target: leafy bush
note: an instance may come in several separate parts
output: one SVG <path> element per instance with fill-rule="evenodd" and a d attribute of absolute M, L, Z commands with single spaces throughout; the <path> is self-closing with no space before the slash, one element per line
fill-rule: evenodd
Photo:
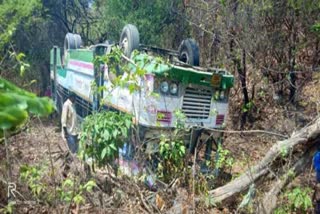
<path fill-rule="evenodd" d="M 231 157 L 231 152 L 227 149 L 223 149 L 222 145 L 220 144 L 219 143 L 218 149 L 219 157 L 215 164 L 216 168 L 219 169 L 226 168 L 224 169 L 232 168 L 234 161 L 233 157 Z"/>
<path fill-rule="evenodd" d="M 169 181 L 175 177 L 179 176 L 184 171 L 185 165 L 184 159 L 186 151 L 186 148 L 183 141 L 181 140 L 172 140 L 168 139 L 163 136 L 162 135 L 161 140 L 159 146 L 159 152 L 160 162 L 158 165 L 158 171 L 159 177 L 164 179 L 165 181 Z"/>
<path fill-rule="evenodd" d="M 296 211 L 300 210 L 304 212 L 305 212 L 310 208 L 312 207 L 312 202 L 310 196 L 311 190 L 310 188 L 306 188 L 302 189 L 298 187 L 291 191 L 286 193 L 286 196 L 291 204 L 291 210 Z"/>
<path fill-rule="evenodd" d="M 31 191 L 33 195 L 36 199 L 41 201 L 52 202 L 55 198 L 53 193 L 54 191 L 51 186 L 46 183 L 48 182 L 44 179 L 47 172 L 46 167 L 42 166 L 38 166 L 22 165 L 20 168 L 20 177 L 21 181 L 26 182 Z M 61 201 L 69 203 L 82 204 L 85 202 L 84 193 L 88 192 L 92 192 L 92 190 L 96 185 L 95 181 L 90 180 L 86 183 L 82 185 L 79 181 L 79 178 L 75 179 L 68 178 L 62 181 L 61 185 L 56 189 L 58 194 L 56 197 L 60 199 Z"/>
<path fill-rule="evenodd" d="M 35 197 L 40 198 L 41 196 L 43 199 L 45 194 L 46 196 L 46 185 L 42 181 L 44 174 L 44 170 L 46 170 L 42 167 L 30 166 L 26 164 L 27 165 L 22 165 L 20 168 L 20 179 L 24 182 L 26 182 L 32 193 Z"/>
<path fill-rule="evenodd" d="M 292 190 L 287 192 L 283 195 L 283 199 L 287 200 L 287 202 L 285 205 L 278 207 L 275 211 L 276 214 L 289 213 L 295 212 L 298 213 L 307 213 L 308 209 L 312 208 L 312 201 L 310 195 L 312 191 L 310 188 L 303 188 L 297 187 Z"/>
<path fill-rule="evenodd" d="M 132 124 L 132 117 L 127 114 L 109 111 L 103 111 L 86 117 L 82 125 L 82 133 L 80 137 L 80 154 L 82 158 L 87 159 L 90 157 L 100 166 L 102 166 L 113 161 L 118 158 L 119 152 L 119 148 L 123 147 L 124 143 L 127 139 L 129 130 Z"/>
<path fill-rule="evenodd" d="M 81 185 L 83 184 L 77 185 L 77 182 L 69 178 L 65 179 L 67 180 L 64 180 L 61 186 L 58 190 L 59 195 L 61 200 L 69 203 L 72 202 L 79 205 L 80 204 L 84 204 L 85 200 L 84 196 L 82 195 L 86 192 L 92 192 L 93 187 L 97 186 L 96 185 L 95 181 L 91 180 L 86 183 L 87 184 Z"/>

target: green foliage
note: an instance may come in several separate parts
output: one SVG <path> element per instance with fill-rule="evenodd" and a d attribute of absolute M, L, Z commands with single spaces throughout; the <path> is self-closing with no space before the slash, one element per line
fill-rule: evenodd
<path fill-rule="evenodd" d="M 286 200 L 287 200 L 287 203 L 277 208 L 275 211 L 276 214 L 289 213 L 295 212 L 296 213 L 307 213 L 308 211 L 312 206 L 312 201 L 310 196 L 312 192 L 313 191 L 309 188 L 303 188 L 297 187 L 290 191 L 288 191 L 281 197 Z"/>
<path fill-rule="evenodd" d="M 186 148 L 183 141 L 181 140 L 172 140 L 168 139 L 164 136 L 161 136 L 161 140 L 159 146 L 159 152 L 160 162 L 158 165 L 158 171 L 159 177 L 164 179 L 165 181 L 169 181 L 174 178 L 177 177 L 183 173 L 185 166 L 184 158 L 186 152 Z"/>
<path fill-rule="evenodd" d="M 294 178 L 296 174 L 295 173 L 292 169 L 289 169 L 288 172 L 288 176 L 290 179 Z"/>
<path fill-rule="evenodd" d="M 204 203 L 207 208 L 209 208 L 215 206 L 216 206 L 216 204 L 213 197 L 209 194 L 206 194 L 204 198 Z"/>
<path fill-rule="evenodd" d="M 14 207 L 16 204 L 16 202 L 14 201 L 10 201 L 4 208 L 0 209 L 0 213 L 9 214 L 15 213 L 14 212 Z"/>
<path fill-rule="evenodd" d="M 214 176 L 212 175 L 201 174 L 200 172 L 198 175 L 197 173 L 195 178 L 193 177 L 193 173 L 190 174 L 191 178 L 190 180 L 196 179 L 194 180 L 195 186 L 194 185 L 195 193 L 203 196 L 203 200 L 204 204 L 206 207 L 209 207 L 213 204 L 210 204 L 210 202 L 214 202 L 214 199 L 210 197 L 209 190 L 210 190 L 209 181 L 210 179 L 214 179 Z"/>
<path fill-rule="evenodd" d="M 32 193 L 35 198 L 39 200 L 48 202 L 54 199 L 53 191 L 52 187 L 46 184 L 45 176 L 47 172 L 45 167 L 34 166 L 26 165 L 22 165 L 20 168 L 20 177 L 21 181 L 26 182 Z M 60 186 L 56 189 L 58 194 L 57 197 L 64 202 L 70 203 L 81 204 L 85 203 L 84 193 L 88 192 L 92 192 L 93 189 L 96 185 L 95 181 L 91 180 L 84 184 L 82 184 L 76 179 L 66 178 L 68 179 L 63 180 Z"/>
<path fill-rule="evenodd" d="M 312 31 L 320 35 L 320 22 L 318 23 L 317 23 L 313 25 L 312 24 L 311 31 Z"/>
<path fill-rule="evenodd" d="M 284 145 L 282 146 L 281 147 L 280 151 L 282 158 L 285 158 L 288 154 L 288 148 Z"/>
<path fill-rule="evenodd" d="M 21 77 L 23 77 L 27 68 L 31 67 L 30 66 L 29 64 L 25 62 L 25 54 L 23 53 L 18 53 L 18 54 L 14 51 L 12 52 L 10 52 L 10 57 L 16 59 L 14 60 L 18 63 L 20 71 L 20 73 L 19 71 Z M 13 68 L 18 66 L 14 65 L 13 64 Z"/>
<path fill-rule="evenodd" d="M 252 99 L 251 101 L 250 101 L 246 104 L 242 106 L 242 112 L 247 112 L 251 110 L 254 106 L 254 103 Z"/>
<path fill-rule="evenodd" d="M 285 207 L 286 206 L 280 206 L 282 207 L 278 207 L 274 212 L 274 214 L 287 214 L 288 212 Z"/>
<path fill-rule="evenodd" d="M 135 58 L 139 53 L 136 49 L 132 54 L 134 59 L 129 59 L 124 56 L 122 50 L 118 47 L 113 47 L 111 53 L 100 57 L 96 57 L 94 61 L 95 65 L 102 63 L 108 65 L 108 71 L 109 78 L 112 83 L 112 87 L 127 87 L 131 93 L 141 90 L 141 80 L 147 72 L 145 68 L 146 66 L 150 65 L 150 58 L 145 54 L 142 58 L 143 64 L 141 65 L 137 64 L 138 60 Z M 156 66 L 160 63 L 164 60 L 157 58 L 155 66 Z M 98 91 L 95 88 L 94 91 Z"/>
<path fill-rule="evenodd" d="M 179 34 L 182 35 L 187 29 L 185 20 L 179 18 L 178 14 L 174 12 L 182 8 L 182 1 L 157 0 L 151 1 L 146 0 L 138 1 L 116 0 L 106 0 L 108 1 L 99 0 L 95 2 L 95 10 L 99 12 L 102 16 L 100 19 L 101 21 L 98 28 L 109 29 L 113 29 L 108 31 L 109 39 L 117 41 L 119 40 L 119 34 L 125 24 L 130 23 L 135 24 L 139 29 L 141 40 L 144 44 L 160 44 L 161 41 L 164 42 L 164 35 L 167 35 L 167 38 L 173 38 L 177 36 L 175 32 L 177 28 L 180 29 Z"/>
<path fill-rule="evenodd" d="M 47 115 L 53 111 L 53 104 L 51 100 L 47 97 L 41 98 L 38 97 L 34 94 L 23 90 L 19 88 L 13 84 L 1 78 L 0 79 L 0 129 L 4 130 L 13 128 L 18 126 L 24 122 L 28 117 L 30 113 L 41 116 Z"/>
<path fill-rule="evenodd" d="M 58 29 L 52 27 L 54 24 L 54 18 L 46 15 L 48 11 L 42 6 L 48 1 L 36 0 L 6 0 L 1 1 L 0 16 L 0 57 L 1 61 L 0 66 L 0 71 L 1 75 L 15 82 L 22 83 L 20 85 L 29 84 L 26 86 L 31 87 L 30 81 L 35 79 L 43 90 L 46 86 L 49 78 L 48 72 L 48 62 L 50 49 L 54 43 L 57 44 L 56 40 L 63 41 L 63 37 L 59 37 L 59 35 L 64 34 L 60 24 Z M 20 77 L 14 72 L 20 73 Z"/>
<path fill-rule="evenodd" d="M 223 149 L 222 145 L 220 143 L 217 151 L 219 155 L 219 157 L 217 161 L 215 164 L 216 168 L 220 169 L 223 168 L 231 168 L 233 166 L 234 162 L 234 158 L 230 156 L 231 152 L 227 149 Z"/>
<path fill-rule="evenodd" d="M 175 123 L 175 127 L 178 129 L 183 129 L 185 128 L 186 116 L 181 110 L 176 110 L 175 112 L 174 110 L 174 115 L 176 119 Z"/>
<path fill-rule="evenodd" d="M 307 209 L 312 207 L 312 202 L 310 196 L 311 192 L 312 192 L 310 188 L 300 189 L 302 188 L 296 188 L 286 194 L 286 195 L 288 199 L 292 204 L 291 205 L 291 209 L 295 211 L 299 210 L 306 211 L 307 211 Z"/>
<path fill-rule="evenodd" d="M 82 184 L 79 185 L 75 182 L 76 181 L 69 178 L 67 178 L 67 179 L 63 181 L 61 187 L 58 188 L 58 192 L 61 200 L 66 202 L 69 203 L 73 202 L 78 205 L 83 204 L 85 203 L 85 199 L 83 196 L 84 193 L 88 192 L 92 192 L 92 190 L 96 185 L 95 181 L 91 180 L 86 183 L 87 184 L 82 185 Z"/>
<path fill-rule="evenodd" d="M 32 193 L 36 198 L 40 198 L 44 199 L 45 197 L 48 193 L 46 190 L 47 188 L 43 181 L 42 180 L 45 172 L 45 168 L 38 167 L 34 166 L 30 166 L 26 164 L 27 165 L 22 165 L 20 168 L 20 179 L 24 182 L 26 182 Z"/>
<path fill-rule="evenodd" d="M 81 147 L 80 152 L 82 158 L 86 159 L 90 157 L 100 166 L 102 166 L 113 161 L 118 158 L 119 150 L 127 139 L 129 130 L 132 124 L 132 118 L 129 114 L 120 113 L 109 111 L 105 112 L 103 111 L 86 117 L 82 125 L 82 133 L 80 139 L 80 143 Z"/>
<path fill-rule="evenodd" d="M 0 48 L 1 48 L 8 43 L 9 43 L 17 28 L 19 24 L 28 20 L 33 16 L 35 11 L 40 9 L 41 7 L 41 1 L 39 0 L 27 0 L 29 1 L 21 0 L 3 0 L 2 2 L 1 0 L 0 15 L 0 21 L 1 25 L 0 30 Z"/>

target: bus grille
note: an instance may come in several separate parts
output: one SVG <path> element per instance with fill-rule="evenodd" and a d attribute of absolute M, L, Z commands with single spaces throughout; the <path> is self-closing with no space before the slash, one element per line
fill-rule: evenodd
<path fill-rule="evenodd" d="M 196 119 L 207 119 L 209 116 L 211 103 L 212 93 L 210 90 L 206 89 L 199 89 L 187 87 L 185 91 L 185 96 L 184 94 L 183 101 L 182 110 L 186 116 L 187 118 Z"/>

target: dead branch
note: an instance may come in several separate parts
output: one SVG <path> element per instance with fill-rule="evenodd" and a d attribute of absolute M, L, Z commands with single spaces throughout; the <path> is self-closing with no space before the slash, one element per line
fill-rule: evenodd
<path fill-rule="evenodd" d="M 139 192 L 140 199 L 143 205 L 148 212 L 149 213 L 153 213 L 152 209 L 149 207 L 144 199 L 142 194 L 139 190 L 139 188 L 138 190 L 138 194 Z M 136 187 L 138 188 L 140 187 Z"/>
<path fill-rule="evenodd" d="M 212 129 L 207 129 L 214 132 L 220 132 L 234 134 L 264 134 L 273 135 L 278 137 L 287 138 L 288 136 L 281 134 L 269 131 L 263 130 L 245 130 L 241 131 L 233 130 L 228 130 Z"/>

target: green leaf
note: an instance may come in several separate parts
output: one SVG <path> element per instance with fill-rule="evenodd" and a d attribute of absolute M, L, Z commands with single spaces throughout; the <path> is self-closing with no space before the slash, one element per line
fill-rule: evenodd
<path fill-rule="evenodd" d="M 129 90 L 130 94 L 131 94 L 136 91 L 136 87 L 135 83 L 131 83 L 130 85 L 129 83 Z"/>
<path fill-rule="evenodd" d="M 17 87 L 11 83 L 1 78 L 0 79 L 0 129 L 7 129 L 15 127 L 21 124 L 25 121 L 28 116 L 28 112 L 38 115 L 42 116 L 47 115 L 53 111 L 53 105 L 52 101 L 48 98 L 38 98 L 33 94 L 29 92 L 23 90 Z"/>
<path fill-rule="evenodd" d="M 42 190 L 42 188 L 39 184 L 36 188 L 36 195 L 40 195 L 40 194 Z"/>
<path fill-rule="evenodd" d="M 17 61 L 21 61 L 23 57 L 24 58 L 26 55 L 24 53 L 20 53 L 16 55 L 16 59 Z"/>
<path fill-rule="evenodd" d="M 183 145 L 180 146 L 180 150 L 184 155 L 185 153 L 185 146 Z"/>
<path fill-rule="evenodd" d="M 122 136 L 126 136 L 127 135 L 127 131 L 126 127 L 120 127 L 121 132 Z"/>
<path fill-rule="evenodd" d="M 127 120 L 129 119 L 125 120 L 125 125 L 128 130 L 131 126 L 131 122 L 132 124 L 131 120 Z"/>
<path fill-rule="evenodd" d="M 4 130 L 7 129 L 9 129 L 13 127 L 16 127 L 22 123 L 27 119 L 28 115 L 28 113 L 24 110 L 19 109 L 21 108 L 16 107 L 12 107 L 9 109 L 0 110 L 0 128 Z"/>
<path fill-rule="evenodd" d="M 84 188 L 87 190 L 85 191 L 91 192 L 94 186 L 95 187 L 96 186 L 96 182 L 92 180 L 88 181 L 84 186 Z"/>
<path fill-rule="evenodd" d="M 114 138 L 116 138 L 118 134 L 118 130 L 114 130 L 112 133 Z"/>
<path fill-rule="evenodd" d="M 142 76 L 146 74 L 146 71 L 145 70 L 140 68 L 141 67 L 137 67 L 136 72 L 139 76 Z"/>
<path fill-rule="evenodd" d="M 70 179 L 66 179 L 63 183 L 63 187 L 72 187 L 74 184 L 74 182 Z"/>
<path fill-rule="evenodd" d="M 71 201 L 71 197 L 70 194 L 67 194 L 64 198 L 64 199 L 66 202 L 70 202 Z"/>
<path fill-rule="evenodd" d="M 109 140 L 110 136 L 110 135 L 107 129 L 106 129 L 103 134 L 103 136 L 105 140 Z"/>
<path fill-rule="evenodd" d="M 74 197 L 73 201 L 77 204 L 81 204 L 85 202 L 84 198 L 79 194 L 78 194 Z"/>
<path fill-rule="evenodd" d="M 107 147 L 103 149 L 101 153 L 101 159 L 104 159 L 105 155 L 106 157 L 107 151 Z"/>
<path fill-rule="evenodd" d="M 111 143 L 110 146 L 110 148 L 114 150 L 115 151 L 117 151 L 117 149 L 115 145 L 113 144 L 115 143 Z"/>
<path fill-rule="evenodd" d="M 23 76 L 25 72 L 25 66 L 22 64 L 20 67 L 20 76 Z"/>

